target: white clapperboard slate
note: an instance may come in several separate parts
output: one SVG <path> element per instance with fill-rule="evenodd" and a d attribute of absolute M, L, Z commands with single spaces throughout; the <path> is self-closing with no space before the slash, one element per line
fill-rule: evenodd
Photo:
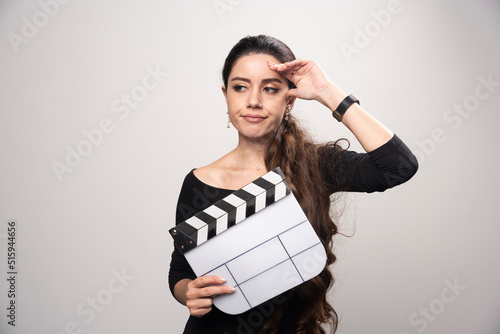
<path fill-rule="evenodd" d="M 235 293 L 213 297 L 213 303 L 218 309 L 229 314 L 239 314 L 264 302 L 318 275 L 324 268 L 326 261 L 326 254 L 319 239 L 289 187 L 280 168 L 278 167 L 171 229 L 170 233 L 177 248 L 183 253 L 197 276 L 218 275 L 227 279 L 225 284 L 236 287 Z"/>

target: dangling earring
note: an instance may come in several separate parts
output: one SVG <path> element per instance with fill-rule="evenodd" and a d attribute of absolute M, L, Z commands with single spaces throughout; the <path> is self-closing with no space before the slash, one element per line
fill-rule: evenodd
<path fill-rule="evenodd" d="M 288 104 L 285 111 L 285 115 L 284 120 L 287 121 L 289 120 L 289 115 L 291 107 L 290 104 Z"/>
<path fill-rule="evenodd" d="M 230 123 L 229 110 L 228 112 L 227 110 L 228 118 L 227 128 L 230 128 Z"/>

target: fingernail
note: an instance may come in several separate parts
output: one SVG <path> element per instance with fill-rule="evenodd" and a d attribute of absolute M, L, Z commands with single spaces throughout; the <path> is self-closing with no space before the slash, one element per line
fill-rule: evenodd
<path fill-rule="evenodd" d="M 234 292 L 235 290 L 235 288 L 231 286 L 228 286 L 227 289 L 228 292 Z"/>
<path fill-rule="evenodd" d="M 227 280 L 225 278 L 221 277 L 219 277 L 219 282 L 221 283 L 223 283 Z"/>

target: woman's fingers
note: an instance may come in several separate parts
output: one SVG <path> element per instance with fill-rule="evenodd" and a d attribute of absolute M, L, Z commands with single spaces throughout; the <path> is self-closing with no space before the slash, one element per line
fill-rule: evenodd
<path fill-rule="evenodd" d="M 200 317 L 206 314 L 211 311 L 212 307 L 212 300 L 209 298 L 205 298 L 203 299 L 187 300 L 186 306 L 188 307 L 191 315 L 196 317 Z"/>
<path fill-rule="evenodd" d="M 220 284 L 225 283 L 226 280 L 222 277 L 218 276 L 201 276 L 192 281 L 188 284 L 196 288 L 200 288 L 211 284 Z"/>
<path fill-rule="evenodd" d="M 314 60 L 306 59 L 297 59 L 293 61 L 280 64 L 278 64 L 271 62 L 267 62 L 270 69 L 275 71 L 295 84 L 296 88 L 292 89 L 287 92 L 287 97 L 294 97 L 309 100 L 315 99 L 321 102 L 321 97 L 326 88 L 330 86 L 332 83 L 320 67 Z"/>
<path fill-rule="evenodd" d="M 308 65 L 313 62 L 312 60 L 300 59 L 296 59 L 296 60 L 289 62 L 278 64 L 268 61 L 268 65 L 270 69 L 274 70 L 282 74 L 284 73 L 293 75 L 298 74 L 304 74 L 302 70 L 307 70 Z"/>
<path fill-rule="evenodd" d="M 190 309 L 190 314 L 197 317 L 201 317 L 211 311 L 212 307 L 212 297 L 222 294 L 226 294 L 234 292 L 235 288 L 231 286 L 221 286 L 220 284 L 226 282 L 224 278 L 217 276 L 202 276 L 188 283 L 186 295 L 187 300 L 185 305 Z"/>

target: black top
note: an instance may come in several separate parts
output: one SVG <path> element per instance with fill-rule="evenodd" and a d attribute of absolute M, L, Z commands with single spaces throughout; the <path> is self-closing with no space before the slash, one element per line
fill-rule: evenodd
<path fill-rule="evenodd" d="M 331 193 L 339 191 L 368 192 L 377 191 L 381 192 L 407 181 L 416 173 L 418 166 L 417 160 L 408 148 L 395 134 L 392 139 L 380 147 L 368 153 L 361 153 L 335 148 L 321 148 L 320 153 L 320 166 Z M 219 311 L 214 305 L 212 311 L 200 318 L 190 316 L 184 330 L 184 334 L 215 334 L 258 333 L 260 327 L 271 314 L 275 305 L 281 301 L 277 299 L 267 302 L 240 315 L 229 315 Z M 200 181 L 194 174 L 192 170 L 186 177 L 182 186 L 176 210 L 176 225 L 234 192 L 234 190 L 215 188 Z M 184 278 L 195 279 L 196 276 L 183 255 L 174 246 L 169 274 L 169 284 L 172 295 L 175 284 Z M 292 333 L 293 314 L 286 315 L 279 333 Z"/>

